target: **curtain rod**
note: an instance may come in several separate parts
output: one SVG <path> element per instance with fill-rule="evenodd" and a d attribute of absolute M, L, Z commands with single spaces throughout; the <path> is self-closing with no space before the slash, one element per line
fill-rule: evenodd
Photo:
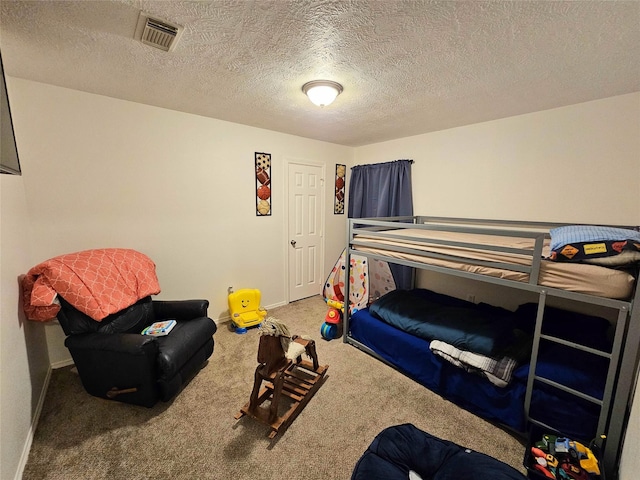
<path fill-rule="evenodd" d="M 411 159 L 398 159 L 400 160 L 396 160 L 384 162 L 374 163 L 372 164 L 356 165 L 350 168 L 353 169 L 359 167 L 363 167 L 377 165 L 389 164 L 392 163 L 404 161 L 408 162 L 409 164 L 413 164 L 415 160 Z"/>

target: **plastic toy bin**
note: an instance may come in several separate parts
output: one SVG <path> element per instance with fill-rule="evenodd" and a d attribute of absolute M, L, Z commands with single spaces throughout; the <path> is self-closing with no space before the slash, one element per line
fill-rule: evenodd
<path fill-rule="evenodd" d="M 604 467 L 599 460 L 597 451 L 589 449 L 594 456 L 587 457 L 582 447 L 589 447 L 589 441 L 567 437 L 556 431 L 537 426 L 533 426 L 530 431 L 524 457 L 523 464 L 527 471 L 527 478 L 531 480 L 550 480 L 554 478 L 560 480 L 570 479 L 575 480 L 605 480 Z M 545 453 L 553 452 L 548 465 L 556 465 L 546 469 L 552 476 L 536 468 L 537 458 L 531 449 L 544 440 L 544 435 L 550 435 L 549 442 L 555 445 L 551 448 L 540 448 Z M 595 461 L 597 464 L 601 474 L 591 473 L 585 470 Z M 562 463 L 570 471 L 560 472 L 557 470 L 562 468 Z M 558 451 L 554 451 L 556 447 L 553 437 L 557 439 Z"/>

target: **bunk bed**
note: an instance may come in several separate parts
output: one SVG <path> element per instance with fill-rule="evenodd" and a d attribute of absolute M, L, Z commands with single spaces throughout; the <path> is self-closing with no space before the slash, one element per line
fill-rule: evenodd
<path fill-rule="evenodd" d="M 425 288 L 387 293 L 363 309 L 345 308 L 343 340 L 397 369 L 430 389 L 473 413 L 522 433 L 533 426 L 549 429 L 584 440 L 594 439 L 601 450 L 606 472 L 613 478 L 618 464 L 624 425 L 634 387 L 640 340 L 640 306 L 634 307 L 633 298 L 640 298 L 638 277 L 639 253 L 631 252 L 628 262 L 623 264 L 604 253 L 590 263 L 557 260 L 559 253 L 578 259 L 584 254 L 579 243 L 569 246 L 569 253 L 557 244 L 568 228 L 562 224 L 414 216 L 348 220 L 346 279 L 350 278 L 351 255 L 355 255 L 529 292 L 536 302 L 522 304 L 514 311 L 458 299 Z M 494 370 L 476 368 L 478 364 L 460 361 L 479 337 L 484 341 L 481 359 L 506 358 L 512 362 L 496 376 Z M 582 310 L 595 308 L 612 312 L 608 321 L 599 317 L 567 311 L 549 305 L 557 302 L 583 306 Z M 476 324 L 480 330 L 448 338 L 452 326 Z M 431 331 L 433 326 L 445 331 L 443 349 L 441 339 Z M 607 241 L 595 247 L 601 251 L 610 249 L 614 242 Z M 496 330 L 498 334 L 486 343 L 485 332 Z M 345 298 L 350 298 L 348 279 L 345 283 Z"/>

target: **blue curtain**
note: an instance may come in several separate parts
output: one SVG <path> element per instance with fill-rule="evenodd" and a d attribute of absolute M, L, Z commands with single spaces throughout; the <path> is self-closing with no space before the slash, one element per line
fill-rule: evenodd
<path fill-rule="evenodd" d="M 353 218 L 380 217 L 413 215 L 412 189 L 411 182 L 411 168 L 412 160 L 399 160 L 384 163 L 356 166 L 352 168 L 349 190 L 348 217 Z"/>
<path fill-rule="evenodd" d="M 414 160 L 397 160 L 383 163 L 357 166 L 352 168 L 349 190 L 348 213 L 348 218 L 386 217 L 393 216 L 413 216 L 411 172 L 411 165 Z M 412 285 L 412 268 L 398 265 L 390 264 L 397 288 L 409 289 Z"/>

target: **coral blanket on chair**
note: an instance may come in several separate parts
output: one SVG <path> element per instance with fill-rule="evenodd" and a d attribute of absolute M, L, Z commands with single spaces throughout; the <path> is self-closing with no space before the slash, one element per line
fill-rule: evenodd
<path fill-rule="evenodd" d="M 22 281 L 22 289 L 24 310 L 28 320 L 49 321 L 55 317 L 60 308 L 56 298 L 58 294 L 77 309 L 98 321 L 131 305 L 146 296 L 158 294 L 160 289 L 155 270 L 155 263 L 144 254 L 130 249 L 97 249 L 62 255 L 45 261 L 30 269 Z"/>

